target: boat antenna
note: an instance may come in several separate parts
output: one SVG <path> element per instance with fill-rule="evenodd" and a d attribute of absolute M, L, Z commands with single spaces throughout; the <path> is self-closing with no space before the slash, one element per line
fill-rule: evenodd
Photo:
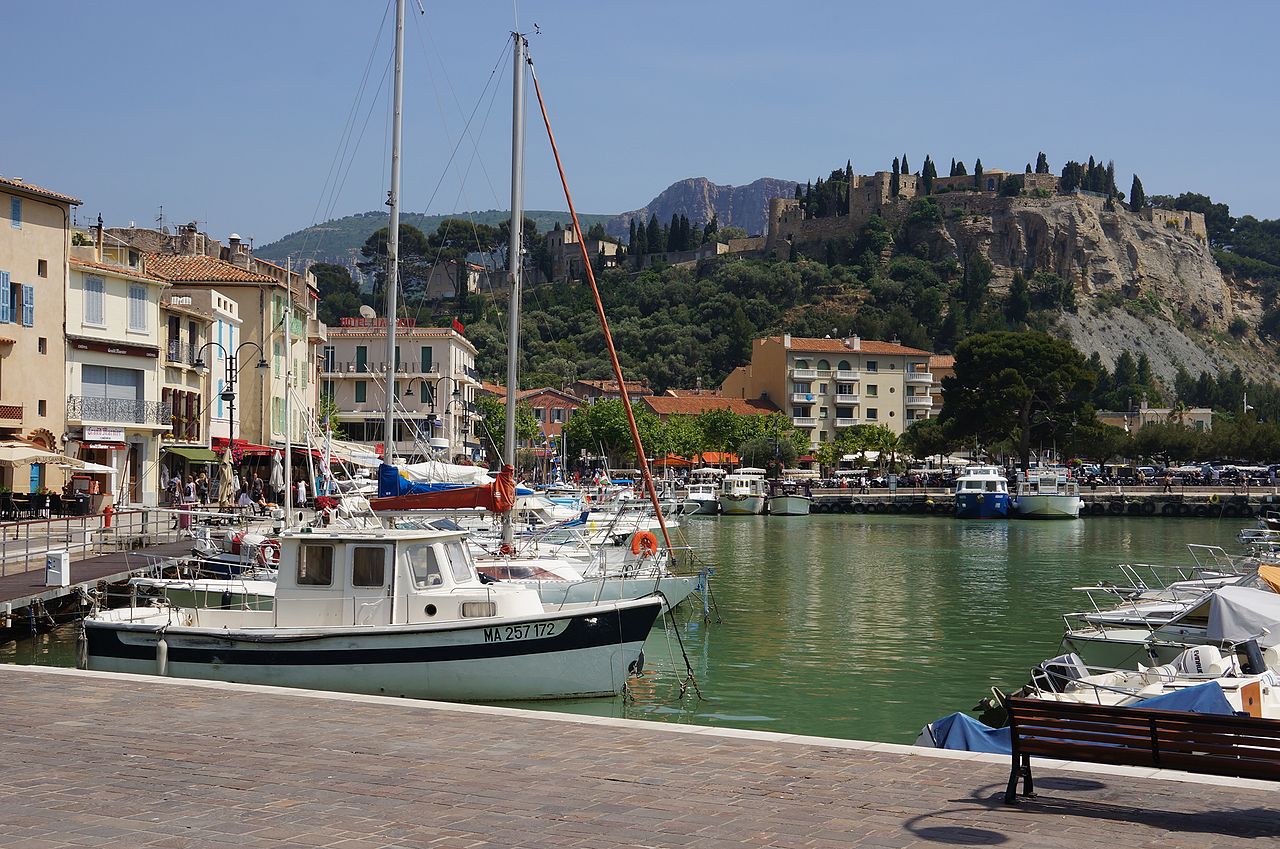
<path fill-rule="evenodd" d="M 394 60 L 394 85 L 391 168 L 388 204 L 390 208 L 387 243 L 387 266 L 385 286 L 385 309 L 387 329 L 385 407 L 383 463 L 394 464 L 395 406 L 396 325 L 398 282 L 398 250 L 399 236 L 403 81 L 405 0 L 396 0 L 396 13 Z"/>
<path fill-rule="evenodd" d="M 618 385 L 620 396 L 627 418 L 634 446 L 637 454 L 644 482 L 654 508 L 666 546 L 670 552 L 673 547 L 634 414 L 597 284 L 591 260 L 588 253 L 549 119 L 531 57 L 528 61 L 531 76 L 571 218 L 574 233 L 582 256 L 584 270 L 591 288 L 607 349 Z"/>
<path fill-rule="evenodd" d="M 520 32 L 512 32 L 514 47 L 511 194 L 511 214 L 509 228 L 508 267 L 510 274 L 510 297 L 509 302 L 507 383 L 504 454 L 504 464 L 514 468 L 516 457 L 516 409 L 518 388 L 519 332 L 523 222 L 524 88 L 524 66 L 526 61 L 527 41 Z M 511 552 L 514 542 L 513 506 L 503 516 L 503 550 Z"/>

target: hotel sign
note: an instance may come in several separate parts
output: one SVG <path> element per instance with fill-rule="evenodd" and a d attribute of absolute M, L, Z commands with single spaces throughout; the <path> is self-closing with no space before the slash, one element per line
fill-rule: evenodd
<path fill-rule="evenodd" d="M 88 442 L 123 442 L 125 439 L 125 431 L 123 427 L 86 426 L 83 429 L 83 441 Z"/>
<path fill-rule="evenodd" d="M 387 326 L 387 320 L 382 317 L 369 318 L 363 317 L 344 317 L 339 319 L 341 327 L 362 327 L 379 328 Z M 398 318 L 396 323 L 397 327 L 408 328 L 416 327 L 416 318 Z"/>
<path fill-rule="evenodd" d="M 146 347 L 78 338 L 68 338 L 75 350 L 91 351 L 119 355 L 151 358 L 158 359 L 159 353 L 157 348 Z"/>

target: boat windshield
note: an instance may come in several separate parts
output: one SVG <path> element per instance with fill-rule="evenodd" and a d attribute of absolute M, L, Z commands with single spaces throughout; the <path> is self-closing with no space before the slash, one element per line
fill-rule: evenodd
<path fill-rule="evenodd" d="M 417 588 L 424 588 L 443 585 L 443 578 L 435 554 L 430 543 L 424 542 L 410 545 L 404 547 L 404 556 L 411 570 Z"/>

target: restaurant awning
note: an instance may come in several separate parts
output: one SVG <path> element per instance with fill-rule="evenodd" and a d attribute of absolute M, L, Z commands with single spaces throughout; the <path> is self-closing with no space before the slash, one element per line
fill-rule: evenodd
<path fill-rule="evenodd" d="M 168 447 L 165 449 L 168 454 L 184 458 L 190 462 L 201 463 L 215 463 L 219 462 L 219 458 L 210 449 L 201 447 Z"/>

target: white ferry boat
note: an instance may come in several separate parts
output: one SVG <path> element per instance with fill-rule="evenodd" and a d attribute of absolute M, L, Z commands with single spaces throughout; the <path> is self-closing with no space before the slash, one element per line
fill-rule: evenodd
<path fill-rule="evenodd" d="M 1045 468 L 1032 470 L 1019 474 L 1015 501 L 1016 515 L 1020 518 L 1071 519 L 1079 518 L 1082 504 L 1077 482 L 1069 477 L 1065 469 Z"/>
<path fill-rule="evenodd" d="M 764 469 L 743 467 L 724 477 L 722 481 L 719 499 L 721 513 L 727 515 L 759 515 L 765 512 L 767 500 L 767 488 Z"/>

